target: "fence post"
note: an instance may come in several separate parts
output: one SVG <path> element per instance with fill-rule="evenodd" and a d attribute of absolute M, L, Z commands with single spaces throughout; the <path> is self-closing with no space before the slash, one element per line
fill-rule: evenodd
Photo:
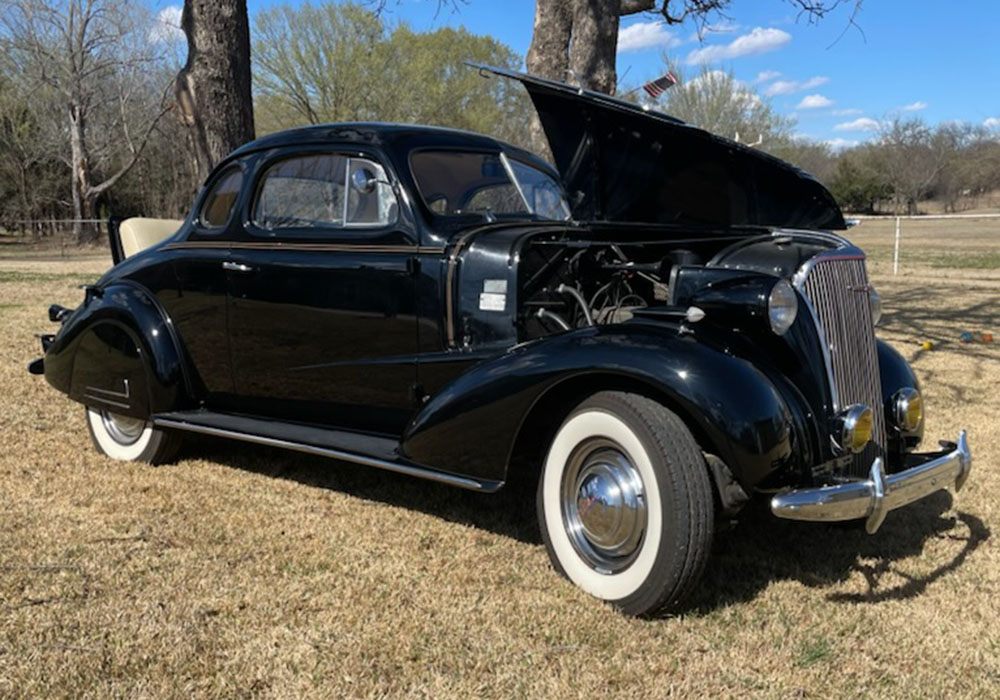
<path fill-rule="evenodd" d="M 893 275 L 897 275 L 898 273 L 899 254 L 900 244 L 900 217 L 897 215 L 895 222 L 895 238 L 893 262 Z"/>

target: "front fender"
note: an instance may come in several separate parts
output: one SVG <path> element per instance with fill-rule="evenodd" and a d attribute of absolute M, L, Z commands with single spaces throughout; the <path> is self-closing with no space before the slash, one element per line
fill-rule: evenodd
<path fill-rule="evenodd" d="M 101 405 L 124 414 L 144 417 L 156 412 L 176 409 L 184 405 L 191 394 L 186 381 L 182 356 L 169 318 L 152 294 L 142 286 L 130 281 L 116 281 L 102 288 L 90 288 L 83 304 L 69 316 L 46 351 L 44 365 L 46 379 L 54 388 L 65 393 L 73 400 L 92 405 Z"/>
<path fill-rule="evenodd" d="M 525 417 L 545 394 L 567 381 L 587 382 L 590 378 L 619 376 L 624 386 L 640 384 L 680 415 L 697 435 L 711 444 L 702 447 L 721 456 L 744 487 L 751 487 L 788 462 L 792 452 L 792 423 L 789 409 L 771 382 L 751 364 L 678 333 L 676 329 L 636 323 L 610 327 L 592 327 L 552 336 L 520 346 L 472 368 L 434 395 L 409 426 L 403 439 L 403 454 L 415 461 L 452 472 L 490 480 L 504 481 L 511 452 Z M 595 381 L 595 391 L 608 387 Z"/>

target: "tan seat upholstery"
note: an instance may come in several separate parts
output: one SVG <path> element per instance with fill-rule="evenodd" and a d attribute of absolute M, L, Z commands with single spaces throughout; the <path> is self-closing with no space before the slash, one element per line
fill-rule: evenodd
<path fill-rule="evenodd" d="M 123 253 L 126 258 L 167 238 L 177 231 L 183 225 L 183 220 L 175 220 L 133 217 L 121 222 L 119 232 Z"/>

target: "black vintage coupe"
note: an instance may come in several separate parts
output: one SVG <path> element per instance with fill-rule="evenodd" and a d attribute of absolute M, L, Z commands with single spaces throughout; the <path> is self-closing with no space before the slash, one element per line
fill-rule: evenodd
<path fill-rule="evenodd" d="M 754 495 L 767 493 L 775 516 L 810 521 L 859 521 L 875 533 L 888 512 L 945 487 L 961 489 L 972 464 L 964 432 L 937 452 L 918 454 L 924 417 L 917 379 L 900 354 L 874 336 L 881 304 L 867 277 L 864 254 L 833 230 L 846 228 L 836 202 L 817 181 L 780 160 L 624 101 L 507 71 L 478 67 L 525 84 L 549 138 L 557 170 L 521 149 L 472 133 L 410 125 L 346 124 L 315 126 L 270 135 L 241 147 L 216 168 L 184 222 L 127 219 L 111 236 L 116 265 L 91 286 L 77 309 L 50 308 L 60 331 L 41 339 L 45 355 L 29 368 L 83 406 L 96 447 L 114 459 L 169 461 L 185 432 L 205 433 L 317 454 L 485 492 L 500 490 L 516 470 L 536 476 L 539 527 L 554 566 L 580 587 L 634 615 L 677 605 L 699 580 L 718 518 L 731 518 Z"/>

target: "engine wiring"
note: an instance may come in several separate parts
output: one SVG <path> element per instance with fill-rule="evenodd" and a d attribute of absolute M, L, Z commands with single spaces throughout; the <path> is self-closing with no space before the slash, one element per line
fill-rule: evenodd
<path fill-rule="evenodd" d="M 597 251 L 585 249 L 576 252 L 564 262 L 569 280 L 547 287 L 544 301 L 535 301 L 532 306 L 541 306 L 532 316 L 551 332 L 563 331 L 586 326 L 607 325 L 624 321 L 631 317 L 632 310 L 648 306 L 649 302 L 643 291 L 651 298 L 658 298 L 657 287 L 665 293 L 666 285 L 655 274 L 639 269 L 617 245 L 610 245 Z M 611 277 L 590 294 L 589 299 L 584 296 L 584 280 L 593 279 L 593 269 Z M 552 258 L 543 265 L 543 270 L 551 269 Z M 637 288 L 635 283 L 641 283 L 644 289 Z M 570 308 L 566 309 L 567 301 L 571 301 Z M 537 272 L 533 279 L 539 278 Z"/>

